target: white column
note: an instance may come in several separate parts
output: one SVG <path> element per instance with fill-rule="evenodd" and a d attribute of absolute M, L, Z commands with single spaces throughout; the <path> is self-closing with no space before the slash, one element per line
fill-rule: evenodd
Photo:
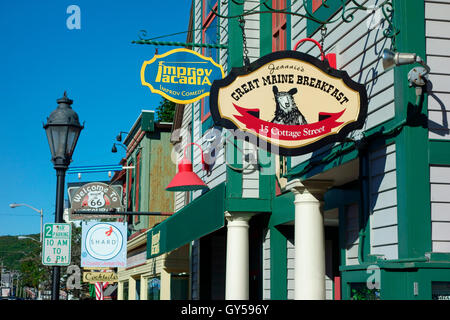
<path fill-rule="evenodd" d="M 327 189 L 332 183 L 328 181 L 307 181 L 301 182 L 298 179 L 288 182 L 287 187 L 295 196 L 295 300 L 325 300 L 325 241 L 322 206 L 323 204 L 323 196 Z"/>
<path fill-rule="evenodd" d="M 225 300 L 249 300 L 249 238 L 248 233 L 249 225 L 249 221 L 252 215 L 248 213 L 231 213 L 226 212 L 225 216 L 227 220 L 227 232 L 226 277 Z"/>

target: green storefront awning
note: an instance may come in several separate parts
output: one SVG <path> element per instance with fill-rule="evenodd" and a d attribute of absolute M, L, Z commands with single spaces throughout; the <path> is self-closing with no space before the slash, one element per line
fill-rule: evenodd
<path fill-rule="evenodd" d="M 222 183 L 187 205 L 170 217 L 151 229 L 147 235 L 147 258 L 152 258 L 180 247 L 192 241 L 208 234 L 224 226 L 225 198 L 225 183 Z"/>

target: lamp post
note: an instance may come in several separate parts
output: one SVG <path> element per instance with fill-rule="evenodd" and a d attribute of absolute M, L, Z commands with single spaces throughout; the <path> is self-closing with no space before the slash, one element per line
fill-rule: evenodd
<path fill-rule="evenodd" d="M 71 107 L 73 101 L 68 98 L 65 91 L 64 96 L 57 100 L 58 106 L 50 115 L 47 119 L 47 123 L 43 126 L 46 132 L 49 145 L 52 157 L 51 161 L 53 162 L 57 178 L 55 212 L 55 223 L 62 223 L 63 218 L 65 174 L 71 161 L 72 155 L 78 140 L 79 135 L 84 126 L 80 125 L 77 113 Z M 60 266 L 53 266 L 52 300 L 59 300 L 60 276 Z"/>
<path fill-rule="evenodd" d="M 40 214 L 40 242 L 42 242 L 42 234 L 43 216 L 43 211 L 41 208 L 40 210 L 33 207 L 27 204 L 22 203 L 18 204 L 17 203 L 13 203 L 9 205 L 11 208 L 15 208 L 20 206 L 24 206 L 28 207 L 37 212 Z"/>

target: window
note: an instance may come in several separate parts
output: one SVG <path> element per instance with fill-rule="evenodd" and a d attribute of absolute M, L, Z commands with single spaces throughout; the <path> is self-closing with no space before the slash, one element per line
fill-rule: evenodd
<path fill-rule="evenodd" d="M 450 300 L 450 282 L 432 282 L 432 300 Z"/>
<path fill-rule="evenodd" d="M 189 277 L 186 276 L 172 275 L 170 281 L 171 292 L 170 290 L 171 298 L 171 300 L 186 300 L 188 299 L 189 287 Z"/>
<path fill-rule="evenodd" d="M 160 300 L 160 281 L 159 277 L 154 277 L 156 278 L 149 278 L 147 284 L 147 299 L 150 300 Z"/>
<path fill-rule="evenodd" d="M 217 10 L 218 6 L 217 0 L 203 0 L 203 6 L 202 35 L 203 43 L 208 44 L 218 44 L 218 19 L 214 14 L 211 9 Z M 210 115 L 209 96 L 203 98 L 201 104 L 201 118 L 202 122 L 207 119 Z M 219 61 L 219 50 L 216 48 L 203 48 L 202 54 L 207 57 L 211 57 L 217 64 Z"/>
<path fill-rule="evenodd" d="M 123 300 L 128 300 L 128 293 L 129 287 L 129 283 L 130 282 L 127 281 L 123 282 Z"/>
<path fill-rule="evenodd" d="M 370 289 L 368 288 L 366 283 L 349 283 L 350 287 L 350 295 L 351 300 L 380 300 L 380 290 L 378 289 Z"/>
<path fill-rule="evenodd" d="M 286 14 L 277 13 L 272 15 L 272 52 L 278 51 L 285 50 L 287 41 L 286 40 L 287 36 L 286 35 L 286 29 L 287 25 Z M 286 8 L 286 0 L 273 0 L 273 9 L 282 9 Z"/>

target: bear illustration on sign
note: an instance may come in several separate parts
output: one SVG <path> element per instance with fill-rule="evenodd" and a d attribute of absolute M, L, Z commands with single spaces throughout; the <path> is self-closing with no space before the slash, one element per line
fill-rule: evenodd
<path fill-rule="evenodd" d="M 293 88 L 286 92 L 279 92 L 277 86 L 273 86 L 273 91 L 275 99 L 276 105 L 275 116 L 271 122 L 276 124 L 293 125 L 304 125 L 308 123 L 305 118 L 298 108 L 295 102 L 293 95 L 297 93 L 297 89 Z"/>

